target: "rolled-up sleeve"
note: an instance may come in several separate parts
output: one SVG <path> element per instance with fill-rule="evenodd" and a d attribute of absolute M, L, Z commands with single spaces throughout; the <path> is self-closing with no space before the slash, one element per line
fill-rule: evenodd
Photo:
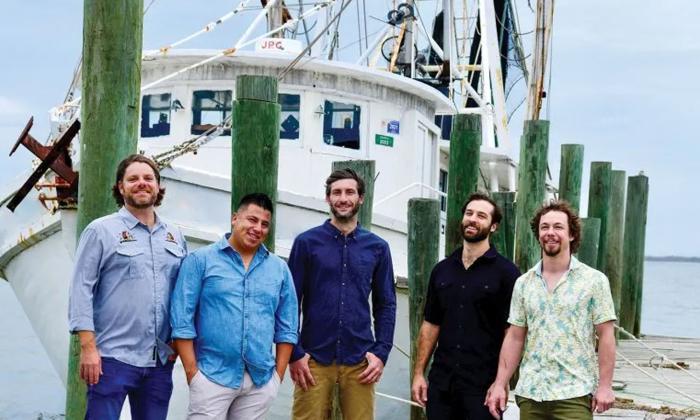
<path fill-rule="evenodd" d="M 283 268 L 283 280 L 281 289 L 279 302 L 275 314 L 275 324 L 274 343 L 288 343 L 296 345 L 298 338 L 298 327 L 299 317 L 297 299 L 294 284 L 290 270 L 285 265 Z"/>
<path fill-rule="evenodd" d="M 386 365 L 387 360 L 393 344 L 393 340 L 396 315 L 396 300 L 392 259 L 388 245 L 385 244 L 380 258 L 374 273 L 372 288 L 372 305 L 374 321 L 375 339 L 371 352 L 379 358 Z"/>
<path fill-rule="evenodd" d="M 68 315 L 69 319 L 69 328 L 70 332 L 85 331 L 94 331 L 93 306 L 93 300 L 94 288 L 98 281 L 100 273 L 100 267 L 103 251 L 103 245 L 100 239 L 99 234 L 95 227 L 89 226 L 82 232 L 76 252 L 74 270 L 70 286 Z"/>
<path fill-rule="evenodd" d="M 201 291 L 204 272 L 196 252 L 187 256 L 184 260 L 179 271 L 178 276 L 171 300 L 170 320 L 173 339 L 193 339 L 197 337 L 197 334 L 194 321 Z"/>

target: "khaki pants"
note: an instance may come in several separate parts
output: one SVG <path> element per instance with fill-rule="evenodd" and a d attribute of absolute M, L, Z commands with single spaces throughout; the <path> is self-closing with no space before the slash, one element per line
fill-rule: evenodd
<path fill-rule="evenodd" d="M 190 385 L 190 397 L 187 420 L 198 420 L 212 419 L 221 420 L 255 420 L 264 418 L 277 394 L 280 384 L 280 380 L 276 370 L 268 383 L 259 388 L 255 387 L 249 375 L 246 371 L 241 386 L 237 390 L 214 383 L 199 371 L 192 379 Z"/>
<path fill-rule="evenodd" d="M 549 401 L 536 401 L 518 396 L 516 396 L 516 402 L 519 408 L 521 420 L 593 420 L 593 415 L 591 409 L 591 395 L 578 397 L 569 399 Z"/>
<path fill-rule="evenodd" d="M 334 363 L 328 366 L 317 364 L 313 359 L 309 359 L 309 367 L 316 384 L 305 391 L 299 386 L 295 386 L 294 395 L 293 413 L 292 418 L 296 420 L 325 420 L 330 418 L 331 401 L 334 385 L 338 383 L 340 391 L 340 401 L 343 420 L 372 420 L 374 416 L 374 384 L 360 384 L 356 378 L 361 374 L 368 365 L 367 360 L 353 366 L 338 365 Z"/>

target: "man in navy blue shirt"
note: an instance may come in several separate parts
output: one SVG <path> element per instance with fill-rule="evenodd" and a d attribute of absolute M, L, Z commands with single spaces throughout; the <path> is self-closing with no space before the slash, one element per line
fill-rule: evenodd
<path fill-rule="evenodd" d="M 329 416 L 333 387 L 339 383 L 341 411 L 345 420 L 372 419 L 374 408 L 374 384 L 379 381 L 392 346 L 395 321 L 396 302 L 392 262 L 389 247 L 385 241 L 358 225 L 357 215 L 364 198 L 364 182 L 352 169 L 333 171 L 326 181 L 326 199 L 331 209 L 331 218 L 322 225 L 308 230 L 297 237 L 290 253 L 289 264 L 294 280 L 297 295 L 303 315 L 299 341 L 292 353 L 290 368 L 291 379 L 296 383 L 294 394 L 293 419 L 325 419 Z M 372 297 L 371 316 L 369 301 L 370 292 Z M 372 316 L 374 321 L 374 336 L 371 329 Z"/>
<path fill-rule="evenodd" d="M 418 339 L 418 353 L 414 369 L 412 396 L 415 401 L 427 408 L 426 414 L 429 420 L 436 419 L 455 420 L 459 419 L 484 420 L 492 418 L 484 402 L 487 391 L 497 374 L 499 352 L 505 333 L 513 287 L 520 273 L 514 264 L 499 254 L 489 242 L 490 234 L 496 230 L 501 218 L 500 209 L 490 197 L 477 193 L 471 195 L 464 206 L 461 227 L 464 245 L 435 266 L 431 274 L 426 300 L 424 316 Z M 424 376 L 426 366 L 434 350 L 435 354 L 427 383 Z"/>

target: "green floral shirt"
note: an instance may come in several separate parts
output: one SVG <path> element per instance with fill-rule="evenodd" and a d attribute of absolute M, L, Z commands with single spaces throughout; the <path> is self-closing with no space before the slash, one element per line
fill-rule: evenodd
<path fill-rule="evenodd" d="M 616 319 L 608 278 L 604 274 L 580 262 L 572 256 L 569 270 L 559 281 L 551 293 L 547 291 L 546 283 L 541 273 L 541 262 L 517 279 L 513 292 L 508 322 L 513 325 L 528 328 L 527 335 L 520 371 L 520 376 L 514 394 L 538 401 L 562 400 L 592 394 L 597 387 L 599 371 L 595 349 L 595 325 Z"/>

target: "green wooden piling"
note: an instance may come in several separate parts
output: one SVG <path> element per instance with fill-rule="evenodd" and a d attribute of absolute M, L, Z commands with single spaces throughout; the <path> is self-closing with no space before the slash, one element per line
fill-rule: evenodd
<path fill-rule="evenodd" d="M 373 199 L 375 172 L 375 161 L 371 160 L 352 160 L 348 161 L 335 161 L 332 165 L 332 170 L 339 170 L 349 168 L 353 170 L 364 180 L 365 186 L 365 193 L 364 200 L 358 215 L 358 221 L 364 229 L 371 230 L 372 219 Z"/>
<path fill-rule="evenodd" d="M 453 118 L 450 146 L 446 218 L 445 233 L 445 255 L 449 255 L 457 248 L 462 245 L 463 237 L 460 227 L 463 216 L 462 207 L 469 195 L 476 191 L 479 174 L 481 135 L 481 116 L 474 114 L 457 114 Z"/>
<path fill-rule="evenodd" d="M 561 162 L 559 180 L 559 199 L 568 202 L 578 215 L 579 213 L 583 166 L 584 150 L 584 146 L 579 144 L 562 144 L 561 149 Z"/>
<path fill-rule="evenodd" d="M 623 249 L 625 192 L 626 176 L 625 171 L 617 170 L 613 170 L 611 174 L 611 193 L 610 206 L 608 214 L 607 239 L 607 257 L 602 270 L 607 276 L 609 280 L 616 313 L 619 318 L 620 310 L 620 301 L 621 297 Z"/>
<path fill-rule="evenodd" d="M 545 182 L 547 167 L 547 162 L 549 127 L 549 121 L 543 120 L 530 120 L 525 122 L 525 126 L 520 145 L 520 158 L 517 196 L 514 262 L 523 273 L 530 269 L 540 258 L 540 248 L 536 238 L 530 228 L 530 222 L 535 213 L 543 204 L 545 197 Z"/>
<path fill-rule="evenodd" d="M 587 215 L 592 218 L 599 218 L 601 222 L 600 229 L 600 237 L 598 247 L 598 256 L 595 268 L 603 270 L 607 263 L 608 237 L 608 224 L 611 195 L 611 186 L 612 166 L 612 162 L 591 162 L 589 190 L 588 212 Z"/>
<path fill-rule="evenodd" d="M 500 208 L 502 212 L 502 219 L 496 231 L 491 236 L 492 242 L 500 254 L 513 261 L 515 225 L 515 208 L 514 206 L 515 192 L 490 192 L 491 196 Z"/>
<path fill-rule="evenodd" d="M 649 186 L 648 179 L 644 174 L 628 177 L 625 217 L 623 256 L 623 271 L 620 316 L 619 326 L 638 337 L 640 334 L 640 327 L 644 262 L 645 242 Z"/>
<path fill-rule="evenodd" d="M 415 198 L 408 201 L 408 272 L 409 312 L 411 352 L 409 373 L 410 377 L 409 384 L 413 383 L 414 367 L 417 355 L 417 341 L 421 324 L 423 320 L 423 312 L 430 274 L 433 268 L 438 261 L 439 255 L 440 219 L 440 204 L 437 199 Z M 411 420 L 425 419 L 424 410 L 418 407 L 411 407 Z"/>
<path fill-rule="evenodd" d="M 116 211 L 116 206 L 111 191 L 118 163 L 125 157 L 135 152 L 138 136 L 141 75 L 143 0 L 123 0 L 113 3 L 84 0 L 83 25 L 82 101 L 81 110 L 80 155 L 80 178 L 78 196 L 77 235 L 93 220 Z M 76 334 L 71 336 L 69 354 L 66 399 L 66 420 L 76 420 L 84 418 L 86 405 L 86 386 L 79 376 L 79 364 L 80 346 L 79 338 Z"/>
<path fill-rule="evenodd" d="M 278 174 L 280 105 L 278 104 L 277 79 L 269 76 L 241 75 L 236 78 L 236 99 L 233 105 L 232 120 L 232 173 L 231 208 L 234 213 L 240 199 L 247 194 L 255 192 L 266 193 L 273 200 L 273 208 L 276 208 Z M 275 218 L 273 217 L 265 244 L 270 251 L 274 253 L 275 233 Z"/>
<path fill-rule="evenodd" d="M 579 248 L 576 256 L 580 261 L 589 266 L 594 267 L 597 265 L 601 222 L 599 218 L 581 218 L 581 239 Z"/>
<path fill-rule="evenodd" d="M 349 168 L 353 170 L 363 179 L 365 186 L 364 200 L 361 208 L 358 214 L 358 222 L 364 229 L 371 230 L 372 224 L 372 214 L 374 190 L 375 170 L 375 161 L 371 160 L 351 160 L 349 161 L 334 161 L 332 164 L 332 170 L 339 170 Z M 331 406 L 331 419 L 336 420 L 342 420 L 342 415 L 340 401 L 339 388 L 337 383 L 334 388 Z"/>

